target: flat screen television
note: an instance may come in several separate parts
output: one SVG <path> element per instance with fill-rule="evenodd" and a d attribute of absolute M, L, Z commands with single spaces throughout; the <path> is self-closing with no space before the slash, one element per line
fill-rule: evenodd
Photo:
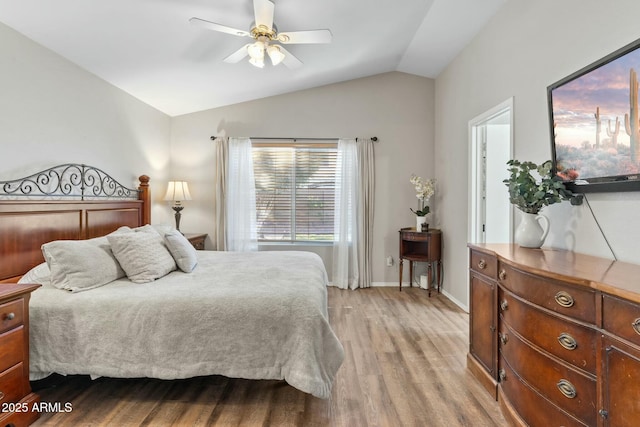
<path fill-rule="evenodd" d="M 565 183 L 568 189 L 576 193 L 623 191 L 640 191 L 640 132 L 638 90 L 638 76 L 640 72 L 640 39 L 547 87 L 551 136 L 553 170 Z"/>

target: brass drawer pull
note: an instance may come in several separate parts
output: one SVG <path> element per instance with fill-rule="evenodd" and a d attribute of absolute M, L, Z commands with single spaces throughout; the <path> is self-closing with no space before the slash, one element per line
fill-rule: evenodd
<path fill-rule="evenodd" d="M 636 318 L 632 324 L 632 326 L 634 330 L 637 334 L 640 334 L 640 318 Z"/>
<path fill-rule="evenodd" d="M 507 276 L 506 271 L 503 269 L 501 269 L 498 276 L 500 280 L 505 280 Z"/>
<path fill-rule="evenodd" d="M 499 372 L 499 376 L 500 382 L 502 382 L 506 381 L 507 377 L 506 372 L 504 369 L 500 369 Z"/>
<path fill-rule="evenodd" d="M 557 337 L 558 341 L 562 347 L 568 350 L 575 350 L 577 347 L 577 341 L 570 334 L 563 332 Z"/>
<path fill-rule="evenodd" d="M 485 269 L 487 264 L 485 260 L 484 259 L 480 259 L 477 265 L 480 270 L 481 270 Z"/>
<path fill-rule="evenodd" d="M 506 345 L 509 339 L 507 334 L 504 334 L 500 333 L 499 336 L 499 338 L 502 344 L 505 345 Z"/>
<path fill-rule="evenodd" d="M 564 396 L 571 399 L 575 398 L 577 393 L 575 387 L 568 381 L 564 379 L 562 379 L 557 383 L 557 387 Z"/>
<path fill-rule="evenodd" d="M 555 296 L 555 300 L 557 303 L 559 305 L 566 308 L 572 307 L 574 304 L 574 300 L 572 296 L 568 293 L 564 291 L 559 291 Z"/>
<path fill-rule="evenodd" d="M 506 299 L 500 303 L 500 307 L 502 311 L 506 311 L 508 308 L 508 303 Z"/>
<path fill-rule="evenodd" d="M 13 320 L 15 317 L 15 313 L 11 312 L 7 314 L 5 318 L 7 320 Z"/>

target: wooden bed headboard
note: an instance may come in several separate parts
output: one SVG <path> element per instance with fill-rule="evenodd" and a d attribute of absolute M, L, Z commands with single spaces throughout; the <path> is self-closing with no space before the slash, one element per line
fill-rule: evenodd
<path fill-rule="evenodd" d="M 30 269 L 44 261 L 41 250 L 42 244 L 55 240 L 77 240 L 103 236 L 122 226 L 136 227 L 150 223 L 150 204 L 149 177 L 145 175 L 140 176 L 138 189 L 130 189 L 123 186 L 101 170 L 84 165 L 61 165 L 18 180 L 0 182 L 0 283 L 15 282 Z"/>

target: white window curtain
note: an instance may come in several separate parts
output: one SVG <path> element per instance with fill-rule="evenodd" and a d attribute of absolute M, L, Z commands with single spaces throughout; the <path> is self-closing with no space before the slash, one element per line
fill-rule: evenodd
<path fill-rule="evenodd" d="M 254 251 L 258 249 L 257 238 L 255 195 L 255 184 L 253 168 L 251 139 L 247 138 L 219 138 L 217 149 L 217 162 L 216 185 L 217 238 L 218 250 L 239 251 Z"/>
<path fill-rule="evenodd" d="M 344 289 L 354 289 L 360 287 L 371 287 L 371 266 L 374 190 L 374 168 L 373 145 L 372 140 L 339 139 L 338 144 L 338 155 L 336 171 L 335 211 L 334 230 L 332 285 Z"/>

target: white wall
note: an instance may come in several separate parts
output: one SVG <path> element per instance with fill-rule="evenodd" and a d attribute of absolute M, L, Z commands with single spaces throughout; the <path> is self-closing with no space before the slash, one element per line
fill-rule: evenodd
<path fill-rule="evenodd" d="M 0 180 L 18 178 L 62 163 L 82 163 L 101 168 L 126 186 L 135 186 L 139 175 L 145 174 L 151 177 L 152 199 L 157 200 L 163 196 L 159 194 L 165 185 L 169 159 L 170 117 L 143 103 L 4 25 L 0 24 L 0 129 Z M 152 210 L 153 222 L 162 222 L 170 219 L 164 205 L 156 203 Z"/>
<path fill-rule="evenodd" d="M 468 147 L 467 122 L 513 95 L 514 102 L 515 157 L 521 160 L 543 161 L 551 158 L 547 109 L 546 87 L 551 84 L 640 37 L 638 21 L 640 3 L 633 0 L 612 0 L 605 3 L 599 0 L 510 0 L 456 59 L 436 79 L 436 125 L 435 169 L 443 197 L 436 210 L 449 243 L 444 248 L 445 276 L 445 291 L 465 306 L 468 300 L 467 265 L 467 169 Z M 619 259 L 640 264 L 640 255 L 636 242 L 640 237 L 640 226 L 631 220 L 640 213 L 640 192 L 588 195 L 596 216 Z M 551 218 L 552 230 L 545 245 L 606 257 L 612 256 L 587 206 L 573 207 L 566 203 L 547 208 L 542 212 Z"/>
<path fill-rule="evenodd" d="M 391 255 L 397 260 L 399 228 L 416 224 L 409 207 L 415 208 L 416 200 L 409 178 L 412 172 L 427 178 L 434 175 L 433 157 L 434 111 L 434 80 L 396 72 L 355 80 L 176 117 L 172 121 L 171 155 L 174 178 L 188 180 L 193 199 L 183 211 L 181 229 L 185 232 L 206 232 L 213 237 L 215 232 L 214 178 L 215 164 L 214 144 L 208 139 L 212 135 L 278 137 L 379 137 L 379 143 L 375 145 L 376 191 L 374 229 L 373 282 L 397 282 L 398 274 L 397 267 L 385 267 L 385 257 Z M 331 253 L 324 248 L 321 254 L 327 261 Z M 213 239 L 208 239 L 207 246 L 211 249 Z"/>

